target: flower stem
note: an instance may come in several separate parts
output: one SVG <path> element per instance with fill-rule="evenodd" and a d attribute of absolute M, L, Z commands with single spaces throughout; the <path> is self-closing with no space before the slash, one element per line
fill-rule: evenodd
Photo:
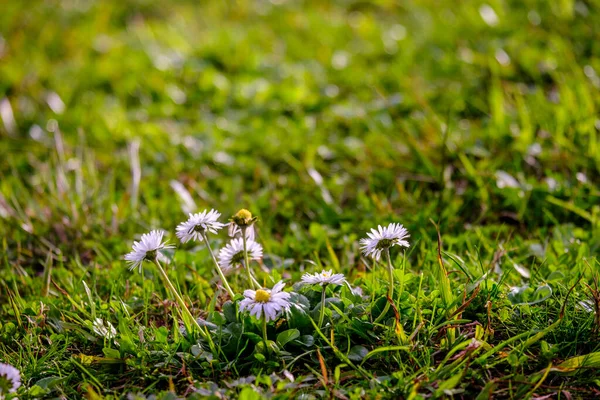
<path fill-rule="evenodd" d="M 217 261 L 207 237 L 206 232 L 202 232 L 202 235 L 204 240 L 206 244 L 212 259 L 214 263 L 218 274 L 226 290 L 232 299 L 233 299 L 235 295 L 228 282 L 226 278 Z"/>
<path fill-rule="evenodd" d="M 327 285 L 325 284 L 324 284 L 322 289 L 321 300 L 320 314 L 318 326 L 320 330 L 320 327 L 321 329 L 322 325 L 324 318 L 325 301 L 326 295 L 326 289 Z"/>
<path fill-rule="evenodd" d="M 254 285 L 256 289 L 260 289 L 262 286 L 257 282 L 252 273 L 250 267 L 249 257 L 247 249 L 247 243 L 246 232 L 247 226 L 246 228 L 245 226 L 241 228 L 242 232 L 243 247 L 244 253 L 245 266 L 248 277 L 249 283 Z"/>
<path fill-rule="evenodd" d="M 391 259 L 389 248 L 386 248 L 385 252 L 387 261 L 388 273 L 388 292 L 386 302 L 384 309 L 374 322 L 375 323 L 379 322 L 385 316 L 389 309 L 390 305 L 390 301 L 393 301 L 394 283 L 394 269 L 392 264 Z"/>
<path fill-rule="evenodd" d="M 267 321 L 265 313 L 264 315 L 264 311 L 263 309 L 262 322 L 262 327 L 263 339 L 265 348 L 265 352 L 268 353 L 269 351 L 268 345 L 267 328 Z"/>
<path fill-rule="evenodd" d="M 201 335 L 204 336 L 205 334 L 200 326 L 187 307 L 184 301 L 179 294 L 177 290 L 172 283 L 169 278 L 166 272 L 159 263 L 157 259 L 154 259 L 154 263 L 157 267 L 167 287 L 175 298 L 180 307 L 185 314 L 193 321 Z"/>

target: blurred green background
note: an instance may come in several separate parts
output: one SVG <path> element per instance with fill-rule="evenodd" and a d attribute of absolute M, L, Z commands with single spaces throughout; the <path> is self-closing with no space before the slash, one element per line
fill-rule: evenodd
<path fill-rule="evenodd" d="M 385 291 L 386 282 L 360 253 L 358 239 L 378 224 L 403 223 L 412 234 L 406 258 L 393 252 L 404 290 L 400 310 L 407 334 L 429 322 L 416 337 L 416 364 L 384 352 L 367 364 L 380 377 L 392 373 L 390 397 L 419 392 L 431 395 L 443 391 L 446 370 L 463 381 L 448 377 L 459 396 L 491 393 L 497 383 L 499 396 L 554 392 L 557 387 L 584 396 L 598 390 L 595 369 L 569 376 L 550 374 L 548 364 L 598 352 L 598 315 L 593 316 L 593 279 L 597 278 L 600 232 L 600 0 L 486 0 L 326 1 L 34 1 L 0 0 L 0 359 L 20 368 L 25 383 L 21 393 L 35 398 L 53 392 L 66 398 L 143 391 L 147 393 L 176 388 L 186 394 L 192 384 L 230 386 L 237 377 L 224 362 L 215 366 L 193 359 L 187 377 L 177 359 L 192 356 L 166 310 L 168 297 L 149 267 L 142 275 L 128 271 L 122 257 L 142 232 L 162 228 L 173 243 L 175 227 L 190 213 L 213 207 L 223 213 L 223 222 L 243 206 L 258 216 L 258 239 L 265 249 L 261 276 L 295 282 L 303 272 L 331 268 L 373 297 Z M 436 229 L 439 225 L 452 293 L 462 301 L 476 285 L 481 292 L 465 302 L 464 317 L 485 328 L 488 342 L 498 351 L 506 338 L 522 338 L 507 357 L 504 351 L 458 374 L 440 365 L 446 317 L 441 311 Z M 168 271 L 197 316 L 221 306 L 205 246 L 178 244 Z M 91 336 L 94 312 L 120 329 L 120 354 L 104 339 Z M 381 387 L 355 377 L 341 384 L 358 397 L 380 392 Z M 357 344 L 383 349 L 396 338 L 361 336 Z M 240 375 L 264 370 L 239 361 Z M 225 233 L 213 237 L 215 250 L 225 242 Z M 328 366 L 338 362 L 333 353 L 324 352 Z M 345 341 L 343 323 L 336 334 Z"/>
<path fill-rule="evenodd" d="M 276 254 L 297 257 L 310 255 L 321 242 L 309 243 L 325 228 L 336 250 L 349 245 L 375 223 L 401 221 L 412 231 L 433 235 L 432 219 L 439 223 L 443 234 L 459 235 L 478 226 L 496 226 L 493 232 L 544 238 L 548 227 L 566 223 L 597 230 L 599 214 L 600 44 L 599 1 L 350 1 L 309 1 L 165 2 L 145 1 L 3 1 L 0 17 L 0 230 L 10 259 L 35 264 L 45 259 L 48 252 L 80 256 L 84 262 L 117 260 L 124 245 L 136 235 L 157 227 L 171 231 L 187 212 L 214 206 L 226 216 L 245 206 L 261 217 L 260 232 Z"/>

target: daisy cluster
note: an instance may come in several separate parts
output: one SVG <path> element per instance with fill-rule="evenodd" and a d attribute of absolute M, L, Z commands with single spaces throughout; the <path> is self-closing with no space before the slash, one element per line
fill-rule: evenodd
<path fill-rule="evenodd" d="M 241 210 L 227 223 L 220 222 L 221 213 L 215 210 L 205 210 L 201 212 L 188 215 L 188 219 L 176 226 L 176 236 L 182 244 L 194 241 L 204 243 L 209 250 L 214 266 L 222 285 L 227 291 L 232 301 L 237 304 L 240 312 L 245 313 L 263 322 L 263 338 L 266 346 L 268 342 L 266 324 L 277 320 L 283 315 L 290 311 L 291 307 L 304 308 L 303 304 L 293 304 L 294 292 L 284 291 L 286 284 L 279 280 L 270 289 L 259 284 L 252 270 L 252 263 L 261 263 L 264 248 L 257 242 L 254 224 L 256 220 L 248 210 Z M 197 319 L 193 317 L 175 286 L 171 283 L 167 274 L 160 264 L 169 262 L 164 252 L 176 247 L 164 239 L 166 232 L 161 230 L 152 230 L 133 243 L 131 252 L 124 256 L 131 270 L 137 269 L 141 274 L 145 262 L 153 263 L 161 274 L 168 289 L 177 301 L 182 310 L 196 325 L 201 336 L 209 334 L 203 331 Z M 408 231 L 400 224 L 392 223 L 385 227 L 379 226 L 367 233 L 367 237 L 359 241 L 363 255 L 373 258 L 377 262 L 384 253 L 388 260 L 388 268 L 392 268 L 389 251 L 393 246 L 408 247 Z M 301 277 L 300 288 L 306 286 L 321 290 L 320 315 L 318 327 L 322 327 L 326 306 L 326 291 L 331 287 L 346 285 L 355 293 L 361 293 L 360 288 L 351 288 L 344 275 L 329 269 L 313 273 L 306 273 Z M 16 391 L 21 385 L 20 371 L 8 364 L 0 363 L 0 398 Z M 113 325 L 107 320 L 96 317 L 89 327 L 98 336 L 116 342 L 117 332 Z M 250 288 L 242 291 L 243 295 L 236 294 L 228 283 L 225 273 L 230 274 L 237 272 L 246 276 L 246 283 Z M 217 253 L 213 252 L 208 236 L 217 234 L 226 226 L 230 240 Z M 389 294 L 393 293 L 393 283 L 389 282 Z"/>
<path fill-rule="evenodd" d="M 221 213 L 213 209 L 194 214 L 189 214 L 188 219 L 176 226 L 176 236 L 182 244 L 192 241 L 204 243 L 209 250 L 218 276 L 233 301 L 239 301 L 239 312 L 246 312 L 265 323 L 276 320 L 290 309 L 292 293 L 284 291 L 285 283 L 279 281 L 270 289 L 259 284 L 252 269 L 252 263 L 261 263 L 264 248 L 257 242 L 254 224 L 256 220 L 248 210 L 242 209 L 232 217 L 228 223 L 220 222 Z M 379 226 L 367 233 L 367 237 L 360 240 L 360 248 L 364 255 L 379 261 L 383 253 L 388 256 L 388 264 L 391 269 L 389 251 L 393 246 L 408 247 L 408 231 L 400 224 L 392 223 L 385 227 Z M 141 273 L 144 261 L 154 262 L 162 272 L 159 262 L 164 260 L 163 251 L 175 247 L 163 240 L 164 231 L 155 230 L 141 236 L 140 241 L 134 242 L 132 251 L 125 256 L 132 270 L 137 268 Z M 321 289 L 322 293 L 320 326 L 323 319 L 325 303 L 325 295 L 327 288 L 348 284 L 343 274 L 335 273 L 330 269 L 313 273 L 305 273 L 301 279 L 301 286 L 305 285 Z M 243 297 L 238 297 L 229 284 L 226 276 L 234 273 L 243 276 L 250 288 L 243 291 Z M 208 236 L 217 234 L 226 226 L 230 240 L 217 253 L 213 252 Z M 97 319 L 94 323 L 94 331 L 101 336 L 114 337 L 114 328 L 108 323 Z M 180 299 L 173 285 L 167 282 L 175 297 Z M 163 273 L 164 279 L 168 280 L 167 274 Z"/>

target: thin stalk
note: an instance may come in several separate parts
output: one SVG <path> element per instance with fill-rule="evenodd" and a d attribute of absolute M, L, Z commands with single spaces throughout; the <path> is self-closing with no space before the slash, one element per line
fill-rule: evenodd
<path fill-rule="evenodd" d="M 51 276 L 53 261 L 51 254 L 52 253 L 48 253 L 44 270 L 44 287 L 43 285 L 41 296 L 44 297 L 48 296 L 50 284 L 51 282 Z"/>
<path fill-rule="evenodd" d="M 387 300 L 383 311 L 374 322 L 375 323 L 379 322 L 386 314 L 388 312 L 390 305 L 390 301 L 393 301 L 394 283 L 394 269 L 392 264 L 391 259 L 389 248 L 386 248 L 385 252 L 387 260 L 388 274 L 388 292 L 387 296 L 390 300 Z"/>
<path fill-rule="evenodd" d="M 325 284 L 322 289 L 321 300 L 320 314 L 318 326 L 320 330 L 321 326 L 322 328 L 322 324 L 324 319 L 324 309 L 326 294 L 326 289 L 327 285 Z"/>
<path fill-rule="evenodd" d="M 248 256 L 247 245 L 246 231 L 247 227 L 245 226 L 241 228 L 242 232 L 243 248 L 244 254 L 245 266 L 248 277 L 249 283 L 254 285 L 256 289 L 259 289 L 263 287 L 257 282 L 252 273 L 250 269 L 249 254 Z"/>
<path fill-rule="evenodd" d="M 233 299 L 235 295 L 228 282 L 217 261 L 207 237 L 206 232 L 203 231 L 202 234 L 204 240 L 206 244 L 212 259 L 215 265 L 218 274 L 226 290 L 232 299 Z"/>
<path fill-rule="evenodd" d="M 267 325 L 266 314 L 265 316 L 264 311 L 263 309 L 262 322 L 262 327 L 263 339 L 265 348 L 265 352 L 269 352 L 268 344 L 267 329 Z"/>
<path fill-rule="evenodd" d="M 171 282 L 166 272 L 159 263 L 157 259 L 154 259 L 154 263 L 157 267 L 167 287 L 175 298 L 177 302 L 181 308 L 189 318 L 193 321 L 201 335 L 205 335 L 197 321 L 193 316 L 187 307 L 184 301 L 179 294 L 177 290 Z"/>

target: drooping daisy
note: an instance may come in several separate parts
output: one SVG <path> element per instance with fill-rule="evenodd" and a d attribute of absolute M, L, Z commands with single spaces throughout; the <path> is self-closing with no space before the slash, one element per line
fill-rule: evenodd
<path fill-rule="evenodd" d="M 192 214 L 190 212 L 188 220 L 178 225 L 176 232 L 177 237 L 184 243 L 193 240 L 203 241 L 203 233 L 208 232 L 215 234 L 226 225 L 217 221 L 221 214 L 212 208 L 210 211 L 206 210 L 200 213 Z"/>
<path fill-rule="evenodd" d="M 0 398 L 3 398 L 6 393 L 14 393 L 21 385 L 21 381 L 20 374 L 19 370 L 12 366 L 8 364 L 0 363 Z"/>
<path fill-rule="evenodd" d="M 257 217 L 253 217 L 251 212 L 245 209 L 241 209 L 233 216 L 229 224 L 228 231 L 228 235 L 231 237 L 241 237 L 243 231 L 245 230 L 246 234 L 246 238 L 250 240 L 254 240 L 255 236 L 254 223 L 257 219 Z"/>
<path fill-rule="evenodd" d="M 93 323 L 93 329 L 96 334 L 107 339 L 115 338 L 117 333 L 114 327 L 109 321 L 105 321 L 100 318 L 96 318 Z"/>
<path fill-rule="evenodd" d="M 157 257 L 160 258 L 165 257 L 161 254 L 160 250 L 166 249 L 175 247 L 163 241 L 164 231 L 154 230 L 149 233 L 143 234 L 139 242 L 135 241 L 132 247 L 132 251 L 125 255 L 124 259 L 130 263 L 130 271 L 138 267 L 140 274 L 142 271 L 142 265 L 145 260 L 150 261 L 154 261 Z"/>
<path fill-rule="evenodd" d="M 285 310 L 289 309 L 290 305 L 289 299 L 291 294 L 282 291 L 285 285 L 285 284 L 280 281 L 271 289 L 245 290 L 244 293 L 245 298 L 240 303 L 240 311 L 249 311 L 251 316 L 252 315 L 259 319 L 264 316 L 267 322 L 275 319 Z"/>
<path fill-rule="evenodd" d="M 219 264 L 223 271 L 226 272 L 230 271 L 237 266 L 242 265 L 244 260 L 244 253 L 243 238 L 235 238 L 223 248 L 219 252 L 218 256 Z M 247 247 L 248 255 L 249 260 L 258 260 L 262 258 L 263 254 L 262 246 L 256 242 L 250 239 L 248 239 L 246 243 Z"/>
<path fill-rule="evenodd" d="M 402 224 L 391 223 L 386 227 L 378 226 L 378 229 L 371 229 L 371 233 L 367 232 L 368 238 L 364 238 L 360 240 L 360 246 L 362 251 L 365 256 L 370 256 L 379 262 L 382 251 L 396 245 L 403 247 L 409 247 L 409 242 L 405 239 L 410 236 L 406 228 L 404 228 Z"/>
<path fill-rule="evenodd" d="M 340 285 L 344 283 L 345 279 L 343 274 L 333 274 L 331 270 L 324 270 L 320 273 L 310 274 L 307 273 L 303 275 L 301 281 L 306 284 L 318 284 L 324 286 L 330 284 L 336 285 Z"/>

